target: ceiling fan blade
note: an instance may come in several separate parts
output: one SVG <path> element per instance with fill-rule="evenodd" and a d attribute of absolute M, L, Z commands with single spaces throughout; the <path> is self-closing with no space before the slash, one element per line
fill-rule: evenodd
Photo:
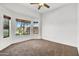
<path fill-rule="evenodd" d="M 38 8 L 38 10 L 42 7 L 41 4 Z"/>
<path fill-rule="evenodd" d="M 48 8 L 50 8 L 50 6 L 44 3 L 44 6 Z"/>
<path fill-rule="evenodd" d="M 29 3 L 32 4 L 40 4 L 38 3 Z"/>

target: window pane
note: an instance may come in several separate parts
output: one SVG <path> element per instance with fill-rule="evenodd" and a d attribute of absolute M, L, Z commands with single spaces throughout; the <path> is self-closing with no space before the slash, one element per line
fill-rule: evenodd
<path fill-rule="evenodd" d="M 10 17 L 4 15 L 3 18 L 4 16 L 3 27 L 3 38 L 9 37 L 9 31 L 10 33 L 9 28 L 9 23 L 10 19 L 9 21 Z"/>
<path fill-rule="evenodd" d="M 33 34 L 38 34 L 39 32 L 38 27 L 33 27 Z"/>
<path fill-rule="evenodd" d="M 33 34 L 38 34 L 39 32 L 39 22 L 37 21 L 33 21 Z"/>
<path fill-rule="evenodd" d="M 30 22 L 24 21 L 20 21 L 16 20 L 16 27 L 17 27 L 16 31 L 16 35 L 30 35 L 30 30 L 31 20 Z"/>

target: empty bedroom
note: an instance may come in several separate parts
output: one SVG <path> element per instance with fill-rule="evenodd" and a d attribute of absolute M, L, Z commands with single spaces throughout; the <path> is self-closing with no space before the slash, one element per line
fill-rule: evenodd
<path fill-rule="evenodd" d="M 0 3 L 0 56 L 78 56 L 79 50 L 79 3 Z"/>

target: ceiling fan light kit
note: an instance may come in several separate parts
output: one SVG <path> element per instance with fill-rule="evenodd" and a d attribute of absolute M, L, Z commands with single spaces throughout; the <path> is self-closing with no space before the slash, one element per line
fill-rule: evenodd
<path fill-rule="evenodd" d="M 50 6 L 48 4 L 44 3 L 29 3 L 32 5 L 38 5 L 38 10 L 42 9 L 40 8 L 43 7 L 50 8 Z"/>

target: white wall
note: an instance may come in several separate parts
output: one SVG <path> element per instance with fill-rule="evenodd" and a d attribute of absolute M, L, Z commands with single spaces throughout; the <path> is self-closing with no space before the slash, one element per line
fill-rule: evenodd
<path fill-rule="evenodd" d="M 78 51 L 79 49 L 79 4 L 77 4 L 77 8 L 78 6 L 77 11 L 77 41 Z"/>
<path fill-rule="evenodd" d="M 15 10 L 14 11 L 2 5 L 0 5 L 0 50 L 4 49 L 5 48 L 10 45 L 17 42 L 24 41 L 25 40 L 33 39 L 33 38 L 40 38 L 40 33 L 37 36 L 34 37 L 32 33 L 29 37 L 28 35 L 24 35 L 24 36 L 16 36 L 16 20 L 15 20 L 16 18 L 25 18 L 26 20 L 27 18 L 30 19 L 32 21 L 32 20 L 40 20 L 40 18 L 39 18 L 39 14 L 38 14 L 37 13 L 35 14 L 35 12 L 32 13 L 31 11 L 26 10 L 26 13 L 23 14 L 22 12 L 20 13 L 20 11 L 21 11 L 25 9 L 19 10 L 19 12 L 17 12 L 17 10 L 16 11 Z M 4 13 L 6 15 L 10 16 L 11 17 L 11 24 L 10 24 L 10 37 L 7 38 L 3 38 L 3 20 L 5 20 L 3 18 Z M 21 8 L 21 7 L 20 7 Z M 16 8 L 17 9 L 17 8 Z"/>
<path fill-rule="evenodd" d="M 64 44 L 70 45 L 73 46 L 77 46 L 77 4 L 70 4 L 63 6 L 51 11 L 47 13 L 43 14 L 42 21 L 42 35 L 43 39 L 46 39 L 51 41 L 58 42 Z"/>

